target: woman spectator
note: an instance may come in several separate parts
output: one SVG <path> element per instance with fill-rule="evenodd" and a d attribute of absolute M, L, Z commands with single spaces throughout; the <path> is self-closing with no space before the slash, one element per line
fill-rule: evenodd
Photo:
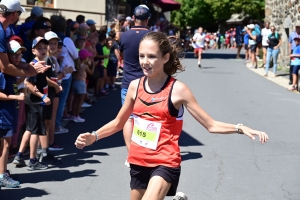
<path fill-rule="evenodd" d="M 256 39 L 258 34 L 257 34 L 255 30 L 255 26 L 254 24 L 250 24 L 247 26 L 248 30 L 247 28 L 247 32 L 249 35 L 249 40 L 250 50 L 251 54 L 250 55 L 252 61 L 252 65 L 251 68 L 255 68 L 256 70 L 257 66 L 257 62 L 256 55 L 257 44 Z"/>
<path fill-rule="evenodd" d="M 75 65 L 74 60 L 78 60 L 78 52 L 71 38 L 65 36 L 66 28 L 66 20 L 63 16 L 59 15 L 53 15 L 51 16 L 51 20 L 53 27 L 53 32 L 55 32 L 61 40 L 63 44 L 62 51 L 60 56 L 64 57 L 63 61 L 61 65 L 61 70 L 65 68 L 70 67 L 74 70 L 75 70 Z M 55 132 L 57 134 L 67 133 L 69 131 L 66 129 L 61 127 L 62 119 L 63 114 L 70 88 L 72 80 L 72 74 L 68 72 L 62 80 L 61 87 L 62 85 L 63 90 L 59 95 L 59 103 L 57 111 L 56 119 Z"/>
<path fill-rule="evenodd" d="M 280 51 L 279 47 L 281 44 L 282 43 L 280 35 L 276 32 L 276 30 L 274 26 L 272 26 L 271 29 L 271 33 L 268 37 L 268 39 L 267 41 L 269 45 L 267 49 L 266 67 L 266 71 L 264 76 L 268 76 L 268 72 L 270 64 L 271 58 L 272 56 L 273 60 L 273 69 L 274 77 L 276 77 L 277 63 L 278 55 Z"/>

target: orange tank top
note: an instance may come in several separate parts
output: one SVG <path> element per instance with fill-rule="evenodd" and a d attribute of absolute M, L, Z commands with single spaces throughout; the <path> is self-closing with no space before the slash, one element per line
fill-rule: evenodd
<path fill-rule="evenodd" d="M 149 93 L 145 88 L 146 77 L 142 77 L 139 82 L 139 84 L 133 110 L 133 133 L 128 159 L 128 163 L 149 167 L 154 167 L 160 165 L 171 167 L 179 167 L 181 162 L 180 149 L 179 150 L 178 140 L 182 130 L 182 126 L 183 122 L 182 117 L 183 113 L 183 109 L 177 110 L 171 102 L 171 97 L 173 86 L 176 80 L 173 77 L 169 76 L 161 90 L 155 93 Z"/>

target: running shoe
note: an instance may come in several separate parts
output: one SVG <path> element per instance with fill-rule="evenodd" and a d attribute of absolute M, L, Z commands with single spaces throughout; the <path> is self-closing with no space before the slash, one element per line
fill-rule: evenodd
<path fill-rule="evenodd" d="M 58 151 L 63 150 L 63 147 L 59 145 L 54 142 L 52 145 L 49 145 L 49 150 L 52 151 Z"/>
<path fill-rule="evenodd" d="M 68 116 L 64 116 L 63 115 L 62 120 L 67 121 L 68 120 L 72 120 L 74 116 L 70 115 L 66 115 Z"/>
<path fill-rule="evenodd" d="M 61 159 L 56 158 L 54 155 L 48 152 L 46 156 L 45 156 L 42 154 L 40 154 L 40 157 L 38 161 L 41 163 L 48 165 L 60 165 L 62 163 Z"/>
<path fill-rule="evenodd" d="M 62 127 L 58 127 L 60 128 L 55 130 L 55 134 L 62 134 L 70 132 L 69 131 L 69 130 Z"/>
<path fill-rule="evenodd" d="M 172 200 L 188 200 L 187 196 L 183 193 L 181 192 L 177 192 L 175 196 L 174 196 Z"/>
<path fill-rule="evenodd" d="M 26 166 L 26 164 L 23 158 L 19 157 L 20 156 L 15 156 L 15 157 L 12 163 L 18 166 Z"/>
<path fill-rule="evenodd" d="M 297 87 L 293 85 L 293 86 L 287 89 L 290 91 L 292 91 L 297 92 L 298 90 L 298 88 Z"/>
<path fill-rule="evenodd" d="M 84 119 L 79 116 L 78 117 L 74 117 L 73 120 L 74 122 L 79 123 L 85 122 L 85 119 Z"/>
<path fill-rule="evenodd" d="M 124 166 L 128 166 L 126 167 L 130 168 L 130 165 L 127 160 L 126 160 L 124 164 L 126 165 Z"/>
<path fill-rule="evenodd" d="M 34 164 L 30 162 L 29 163 L 27 169 L 29 171 L 40 170 L 44 170 L 48 168 L 48 166 L 46 165 L 44 165 L 37 161 L 35 164 Z"/>
<path fill-rule="evenodd" d="M 81 107 L 83 108 L 87 108 L 92 106 L 92 105 L 85 102 L 84 102 Z"/>
<path fill-rule="evenodd" d="M 20 182 L 13 180 L 11 177 L 10 178 L 6 172 L 3 176 L 4 177 L 0 179 L 0 185 L 3 187 L 11 188 L 15 188 L 19 186 L 20 184 Z"/>

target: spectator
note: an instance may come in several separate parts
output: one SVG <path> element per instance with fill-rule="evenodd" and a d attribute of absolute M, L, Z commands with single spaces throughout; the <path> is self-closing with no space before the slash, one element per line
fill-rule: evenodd
<path fill-rule="evenodd" d="M 62 70 L 69 67 L 75 71 L 75 65 L 74 61 L 78 60 L 78 52 L 72 40 L 64 35 L 66 30 L 66 21 L 64 17 L 60 15 L 52 15 L 51 18 L 53 30 L 60 38 L 63 44 L 62 51 L 60 56 L 64 57 L 63 61 L 61 64 L 61 70 Z M 72 78 L 72 74 L 70 73 L 66 73 L 64 79 L 63 77 L 61 85 L 63 89 L 63 90 L 59 95 L 59 103 L 57 111 L 55 129 L 55 133 L 58 134 L 67 133 L 68 129 L 61 127 L 63 113 L 66 105 L 66 101 L 68 96 L 71 84 Z"/>
<path fill-rule="evenodd" d="M 236 29 L 235 32 L 235 42 L 237 49 L 237 54 L 236 58 L 239 59 L 241 59 L 240 54 L 241 50 L 243 46 L 243 34 L 242 29 L 243 29 L 241 24 L 239 24 Z"/>
<path fill-rule="evenodd" d="M 108 42 L 112 44 L 109 44 L 110 48 L 109 63 L 108 61 L 107 73 L 109 80 L 109 86 L 107 84 L 106 89 L 109 87 L 113 90 L 116 90 L 115 84 L 118 67 L 118 62 L 120 59 L 120 55 L 119 46 L 115 39 L 116 37 L 116 33 L 113 31 L 112 30 L 109 34 L 109 35 L 111 38 L 113 40 Z"/>
<path fill-rule="evenodd" d="M 298 90 L 298 75 L 300 67 L 300 38 L 296 37 L 294 38 L 295 42 L 295 46 L 296 45 L 293 50 L 293 53 L 290 55 L 291 59 L 291 65 L 293 70 L 292 73 L 292 86 L 289 88 L 288 89 L 289 91 L 293 91 L 297 92 Z"/>
<path fill-rule="evenodd" d="M 264 76 L 266 76 L 268 75 L 269 65 L 270 67 L 271 56 L 273 59 L 273 69 L 274 77 L 276 77 L 277 63 L 278 56 L 280 51 L 279 47 L 282 43 L 282 41 L 280 36 L 277 31 L 276 33 L 276 29 L 273 25 L 271 28 L 271 34 L 269 34 L 267 42 L 268 44 L 267 54 L 266 63 L 266 72 Z"/>
<path fill-rule="evenodd" d="M 247 32 L 249 35 L 249 41 L 251 56 L 252 65 L 251 68 L 255 68 L 256 70 L 257 66 L 257 61 L 256 54 L 257 44 L 256 40 L 258 33 L 257 34 L 255 30 L 255 26 L 254 24 L 250 24 L 247 26 L 248 30 L 247 28 Z"/>
<path fill-rule="evenodd" d="M 85 23 L 85 16 L 81 15 L 78 15 L 76 18 L 76 22 L 79 24 Z"/>
<path fill-rule="evenodd" d="M 89 29 L 91 33 L 93 33 L 97 32 L 96 28 L 95 24 L 96 26 L 96 22 L 93 20 L 90 19 L 86 21 L 86 24 L 91 28 Z"/>
<path fill-rule="evenodd" d="M 120 39 L 120 49 L 121 55 L 124 60 L 124 67 L 121 93 L 122 105 L 124 103 L 129 85 L 131 81 L 140 78 L 144 75 L 141 67 L 139 63 L 139 55 L 138 51 L 140 42 L 144 35 L 148 33 L 147 25 L 151 16 L 149 8 L 145 5 L 138 5 L 134 10 L 133 18 L 134 22 L 134 26 L 129 30 L 123 33 Z M 127 149 L 129 150 L 131 140 L 132 128 L 132 117 L 129 118 L 125 124 L 123 131 L 125 141 Z M 128 166 L 127 160 L 125 163 Z"/>
<path fill-rule="evenodd" d="M 249 47 L 249 34 L 247 33 L 247 29 L 249 28 L 245 27 L 244 27 L 243 31 L 244 37 L 243 41 L 244 39 L 245 58 L 246 62 L 248 60 L 250 60 L 250 55 L 251 53 Z"/>
<path fill-rule="evenodd" d="M 71 22 L 70 27 L 70 34 L 65 36 L 72 38 L 76 37 L 75 34 L 77 33 L 79 26 L 78 22 L 74 21 L 75 22 Z"/>
<path fill-rule="evenodd" d="M 289 39 L 289 49 L 290 55 L 293 54 L 293 51 L 296 46 L 296 43 L 294 39 L 296 38 L 300 38 L 300 23 L 297 23 L 295 26 L 295 31 L 291 33 L 290 32 Z M 289 72 L 289 85 L 292 85 L 293 78 L 292 77 L 293 67 L 291 64 Z"/>
<path fill-rule="evenodd" d="M 272 32 L 269 26 L 269 22 L 267 22 L 266 21 L 265 26 L 262 30 L 261 32 L 262 40 L 263 57 L 263 65 L 260 67 L 265 67 L 266 63 L 266 59 L 267 51 L 269 45 L 268 42 L 268 38 L 269 36 Z"/>
<path fill-rule="evenodd" d="M 130 30 L 130 29 L 132 25 L 133 20 L 129 15 L 128 17 L 127 15 L 126 20 L 122 28 L 124 29 L 123 33 L 124 32 L 128 30 Z"/>

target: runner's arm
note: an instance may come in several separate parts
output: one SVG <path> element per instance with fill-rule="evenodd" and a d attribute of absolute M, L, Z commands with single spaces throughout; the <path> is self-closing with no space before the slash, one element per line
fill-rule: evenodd
<path fill-rule="evenodd" d="M 173 90 L 175 97 L 175 99 L 178 99 L 179 104 L 183 104 L 194 118 L 201 124 L 211 133 L 228 134 L 237 133 L 236 130 L 236 125 L 222 122 L 216 121 L 207 114 L 198 104 L 195 98 L 189 88 L 184 84 L 178 81 L 177 81 L 174 86 L 174 90 Z M 268 138 L 267 134 L 264 133 L 259 131 L 253 130 L 245 126 L 240 126 L 239 128 L 243 134 L 248 135 L 251 139 L 255 139 L 254 135 L 258 135 L 262 144 L 265 143 Z M 173 96 L 172 94 L 172 98 L 173 100 Z"/>

